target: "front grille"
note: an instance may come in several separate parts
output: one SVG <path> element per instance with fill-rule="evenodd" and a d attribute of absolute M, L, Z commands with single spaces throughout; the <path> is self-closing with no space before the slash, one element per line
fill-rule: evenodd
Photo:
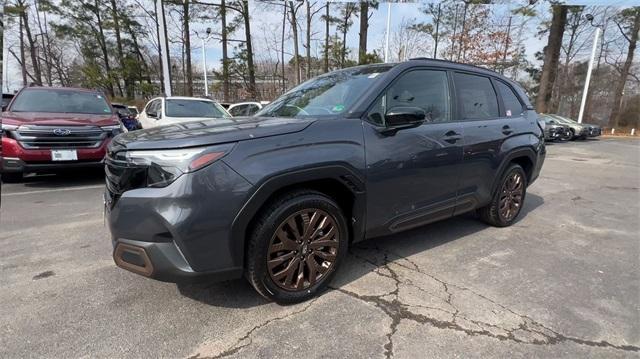
<path fill-rule="evenodd" d="M 26 149 L 74 148 L 98 148 L 108 136 L 109 132 L 103 131 L 100 127 L 94 126 L 34 126 L 20 126 L 17 130 L 11 131 L 11 136 L 18 141 L 21 146 Z"/>

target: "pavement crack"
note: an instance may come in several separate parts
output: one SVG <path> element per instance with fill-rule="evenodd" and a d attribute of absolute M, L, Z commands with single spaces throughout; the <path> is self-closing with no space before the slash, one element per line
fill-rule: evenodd
<path fill-rule="evenodd" d="M 526 315 L 519 313 L 472 289 L 464 286 L 447 282 L 421 269 L 419 265 L 407 258 L 387 250 L 383 250 L 377 246 L 362 248 L 376 251 L 383 255 L 383 264 L 354 252 L 354 256 L 373 265 L 373 273 L 395 280 L 395 290 L 384 295 L 363 295 L 341 288 L 329 287 L 332 289 L 356 299 L 374 305 L 383 311 L 391 320 L 387 336 L 387 342 L 384 346 L 386 358 L 393 357 L 393 335 L 397 332 L 397 328 L 402 320 L 409 320 L 422 324 L 428 324 L 437 328 L 458 331 L 470 336 L 483 336 L 492 338 L 502 341 L 511 341 L 519 344 L 540 345 L 552 345 L 567 342 L 593 347 L 606 348 L 632 352 L 640 352 L 640 347 L 632 345 L 619 345 L 604 341 L 595 341 L 562 334 L 538 322 Z M 400 285 L 406 285 L 414 287 L 430 295 L 434 295 L 409 280 L 403 280 L 390 264 L 425 275 L 442 285 L 446 297 L 445 301 L 454 311 L 449 311 L 439 308 L 429 306 L 406 304 L 399 299 Z M 473 319 L 463 314 L 453 303 L 454 294 L 452 288 L 461 291 L 466 291 L 488 302 L 518 318 L 520 322 L 516 328 L 504 328 L 498 325 Z M 411 311 L 412 307 L 439 311 L 453 315 L 451 320 L 438 319 Z M 458 317 L 475 325 L 479 329 L 467 328 L 457 322 Z M 523 338 L 519 333 L 533 335 L 535 338 Z M 498 329 L 500 333 L 492 332 L 486 328 Z M 381 273 L 380 268 L 385 268 L 388 273 Z M 385 299 L 389 294 L 393 294 L 393 299 Z M 393 257 L 397 260 L 390 261 L 389 257 Z"/>
<path fill-rule="evenodd" d="M 232 355 L 247 347 L 253 343 L 252 334 L 256 331 L 269 325 L 274 322 L 286 319 L 304 312 L 308 310 L 320 297 L 316 297 L 308 302 L 306 304 L 302 309 L 289 313 L 283 316 L 272 318 L 251 328 L 230 347 L 222 352 L 214 356 L 202 357 L 199 353 L 189 357 L 189 359 L 215 359 L 227 357 Z M 249 342 L 242 343 L 247 340 Z"/>

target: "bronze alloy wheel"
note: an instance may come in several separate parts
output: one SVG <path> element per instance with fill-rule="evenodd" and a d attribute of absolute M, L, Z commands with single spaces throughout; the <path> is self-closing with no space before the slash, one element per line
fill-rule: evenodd
<path fill-rule="evenodd" d="M 312 286 L 333 270 L 337 256 L 340 237 L 336 222 L 333 217 L 326 212 L 318 209 L 305 209 L 291 215 L 279 225 L 270 242 L 267 255 L 267 268 L 271 278 L 280 288 L 291 291 L 300 291 Z"/>
<path fill-rule="evenodd" d="M 505 181 L 502 187 L 499 203 L 499 215 L 506 221 L 511 221 L 518 213 L 523 203 L 524 189 L 524 182 L 521 173 L 513 171 Z"/>

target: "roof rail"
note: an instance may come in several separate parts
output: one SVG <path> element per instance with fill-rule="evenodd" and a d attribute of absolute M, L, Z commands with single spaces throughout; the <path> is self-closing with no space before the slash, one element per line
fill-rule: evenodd
<path fill-rule="evenodd" d="M 488 68 L 487 68 L 472 64 L 458 62 L 442 59 L 437 59 L 425 57 L 414 57 L 416 58 L 411 58 L 408 60 L 424 60 L 440 62 L 467 66 L 474 67 L 480 69 L 498 74 L 497 72 Z"/>

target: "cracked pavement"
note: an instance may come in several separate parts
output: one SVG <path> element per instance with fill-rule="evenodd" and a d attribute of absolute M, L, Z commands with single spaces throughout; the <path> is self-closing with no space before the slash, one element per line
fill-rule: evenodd
<path fill-rule="evenodd" d="M 55 177 L 34 178 L 23 184 L 3 185 L 0 242 L 0 357 L 190 357 L 194 358 L 313 357 L 409 358 L 420 357 L 601 357 L 640 358 L 640 141 L 629 139 L 605 139 L 548 145 L 548 156 L 540 179 L 530 187 L 523 214 L 512 228 L 489 228 L 469 214 L 390 237 L 374 239 L 354 245 L 328 290 L 316 299 L 287 307 L 263 301 L 244 280 L 204 285 L 177 285 L 149 280 L 115 268 L 111 260 L 108 236 L 102 225 L 99 175 L 87 175 L 75 180 Z"/>

